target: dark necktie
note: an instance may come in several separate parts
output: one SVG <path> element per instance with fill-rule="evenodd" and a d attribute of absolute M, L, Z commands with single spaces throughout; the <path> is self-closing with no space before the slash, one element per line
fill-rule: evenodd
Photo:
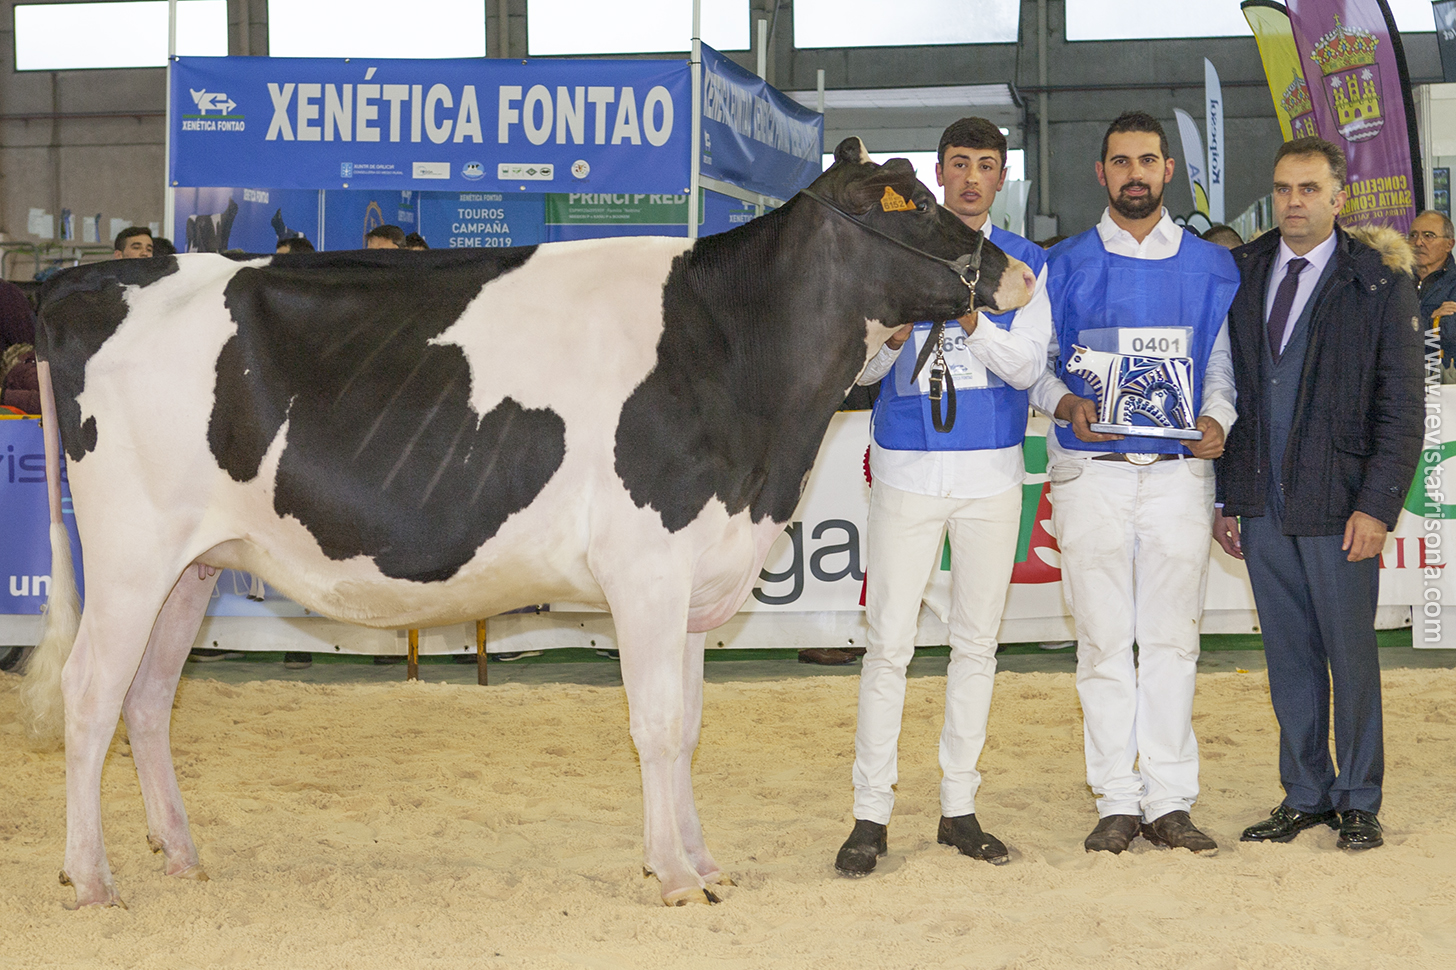
<path fill-rule="evenodd" d="M 1277 363 L 1281 355 L 1281 348 L 1285 331 L 1298 288 L 1298 278 L 1303 269 L 1310 263 L 1307 259 L 1296 257 L 1288 262 L 1285 276 L 1278 288 L 1268 321 L 1268 336 L 1272 359 Z"/>

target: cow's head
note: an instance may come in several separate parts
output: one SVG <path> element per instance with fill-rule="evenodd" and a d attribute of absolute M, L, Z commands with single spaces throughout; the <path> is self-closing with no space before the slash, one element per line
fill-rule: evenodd
<path fill-rule="evenodd" d="M 870 160 L 861 140 L 852 136 L 837 146 L 834 163 L 810 187 L 809 192 L 825 203 L 825 218 L 842 224 L 836 231 L 841 234 L 862 233 L 873 240 L 894 276 L 894 286 L 914 289 L 924 300 L 909 311 L 909 320 L 957 318 L 976 308 L 1001 313 L 1027 304 L 1035 285 L 1035 276 L 1026 264 L 1006 254 L 935 201 L 933 194 L 917 179 L 911 162 L 900 157 L 879 165 Z M 959 268 L 965 282 L 958 281 L 955 270 L 947 262 Z M 967 284 L 974 283 L 974 303 Z"/>

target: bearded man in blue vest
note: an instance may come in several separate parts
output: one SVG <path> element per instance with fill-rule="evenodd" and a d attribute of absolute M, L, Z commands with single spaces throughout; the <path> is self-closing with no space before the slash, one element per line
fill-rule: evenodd
<path fill-rule="evenodd" d="M 1042 251 L 1031 242 L 990 224 L 989 211 L 1006 178 L 1007 140 L 998 128 L 984 118 L 965 118 L 948 127 L 941 138 L 936 177 L 945 190 L 945 207 L 1004 251 L 1027 263 L 1039 276 L 1031 301 L 1018 311 L 995 315 L 973 313 L 946 326 L 941 346 L 955 387 L 955 416 L 947 431 L 938 430 L 932 414 L 929 367 L 916 377 L 916 360 L 932 329 L 930 321 L 908 326 L 896 333 L 860 376 L 859 384 L 882 384 L 873 415 L 870 466 L 873 482 L 867 528 L 866 607 L 869 646 L 862 666 L 853 775 L 855 827 L 836 858 L 836 869 L 850 877 L 868 874 L 885 851 L 897 777 L 897 753 L 906 683 L 924 590 L 940 562 L 946 531 L 951 545 L 952 600 L 945 719 L 938 752 L 943 773 L 938 840 L 969 856 L 999 865 L 1009 860 L 1006 846 L 980 828 L 973 803 L 981 779 L 976 767 L 984 742 L 996 664 L 997 634 L 1009 586 L 1020 524 L 1024 468 L 1022 445 L 1029 410 L 1026 390 L 1044 370 L 1051 331 Z"/>
<path fill-rule="evenodd" d="M 1056 329 L 1058 361 L 1031 391 L 1032 405 L 1055 417 L 1055 432 L 1047 441 L 1054 532 L 1062 553 L 1063 590 L 1073 615 L 1078 644 L 1077 686 L 1083 711 L 1087 782 L 1097 796 L 1099 822 L 1083 844 L 1088 851 L 1122 852 L 1139 833 L 1153 843 L 1212 855 L 1218 845 L 1193 825 L 1189 812 L 1198 794 L 1198 750 L 1191 722 L 1200 624 L 1211 546 L 1215 459 L 1236 416 L 1226 316 L 1240 280 L 1229 250 L 1201 239 L 1173 223 L 1160 201 L 1175 168 L 1159 121 L 1140 111 L 1116 118 L 1105 135 L 1097 173 L 1110 202 L 1096 227 L 1061 243 L 1049 253 L 1047 285 Z M 1187 378 L 1176 399 L 1165 391 L 1131 400 L 1163 418 L 1181 411 L 1183 425 L 1202 434 L 1200 440 L 1095 432 L 1101 398 L 1130 374 L 1162 371 Z M 1082 364 L 1090 349 L 1128 369 L 1097 385 Z M 1135 409 L 1111 425 L 1139 426 Z"/>

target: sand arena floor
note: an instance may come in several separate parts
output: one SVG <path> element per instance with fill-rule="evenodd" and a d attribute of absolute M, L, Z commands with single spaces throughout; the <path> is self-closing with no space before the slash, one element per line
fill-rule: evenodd
<path fill-rule="evenodd" d="M 139 787 L 120 731 L 104 772 L 103 809 L 108 845 L 126 910 L 64 911 L 72 892 L 56 883 L 64 846 L 64 756 L 30 750 L 16 727 L 15 675 L 0 678 L 0 967 L 245 968 L 589 967 L 952 968 L 1453 968 L 1456 958 L 1456 670 L 1406 669 L 1386 671 L 1386 848 L 1356 856 L 1336 851 L 1331 830 L 1308 831 L 1291 845 L 1240 845 L 1238 832 L 1277 804 L 1276 729 L 1262 672 L 1201 674 L 1195 717 L 1203 752 L 1203 796 L 1193 816 L 1224 848 L 1213 860 L 1138 843 L 1123 857 L 1084 854 L 1080 843 L 1096 817 L 1082 774 L 1080 713 L 1070 673 L 999 674 L 977 814 L 1013 848 L 1012 864 L 996 869 L 934 844 L 943 676 L 912 677 L 909 687 L 897 811 L 880 871 L 861 881 L 835 876 L 831 858 L 851 825 L 849 780 L 857 680 L 852 675 L 708 684 L 695 780 L 711 849 L 738 884 L 717 907 L 662 908 L 656 883 L 641 876 L 641 794 L 620 687 L 514 683 L 488 689 L 448 684 L 222 683 L 190 668 L 175 709 L 173 736 L 177 768 L 209 883 L 167 880 L 147 846 Z"/>

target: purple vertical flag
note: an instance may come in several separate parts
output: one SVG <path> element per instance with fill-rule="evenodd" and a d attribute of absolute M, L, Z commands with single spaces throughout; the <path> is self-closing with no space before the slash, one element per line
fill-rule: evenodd
<path fill-rule="evenodd" d="M 1288 0 L 1288 14 L 1308 85 L 1308 93 L 1320 135 L 1343 148 L 1348 160 L 1348 200 L 1339 220 L 1344 227 L 1386 225 L 1405 234 L 1423 201 L 1420 171 L 1412 162 L 1418 151 L 1408 76 L 1399 36 L 1385 0 Z"/>

